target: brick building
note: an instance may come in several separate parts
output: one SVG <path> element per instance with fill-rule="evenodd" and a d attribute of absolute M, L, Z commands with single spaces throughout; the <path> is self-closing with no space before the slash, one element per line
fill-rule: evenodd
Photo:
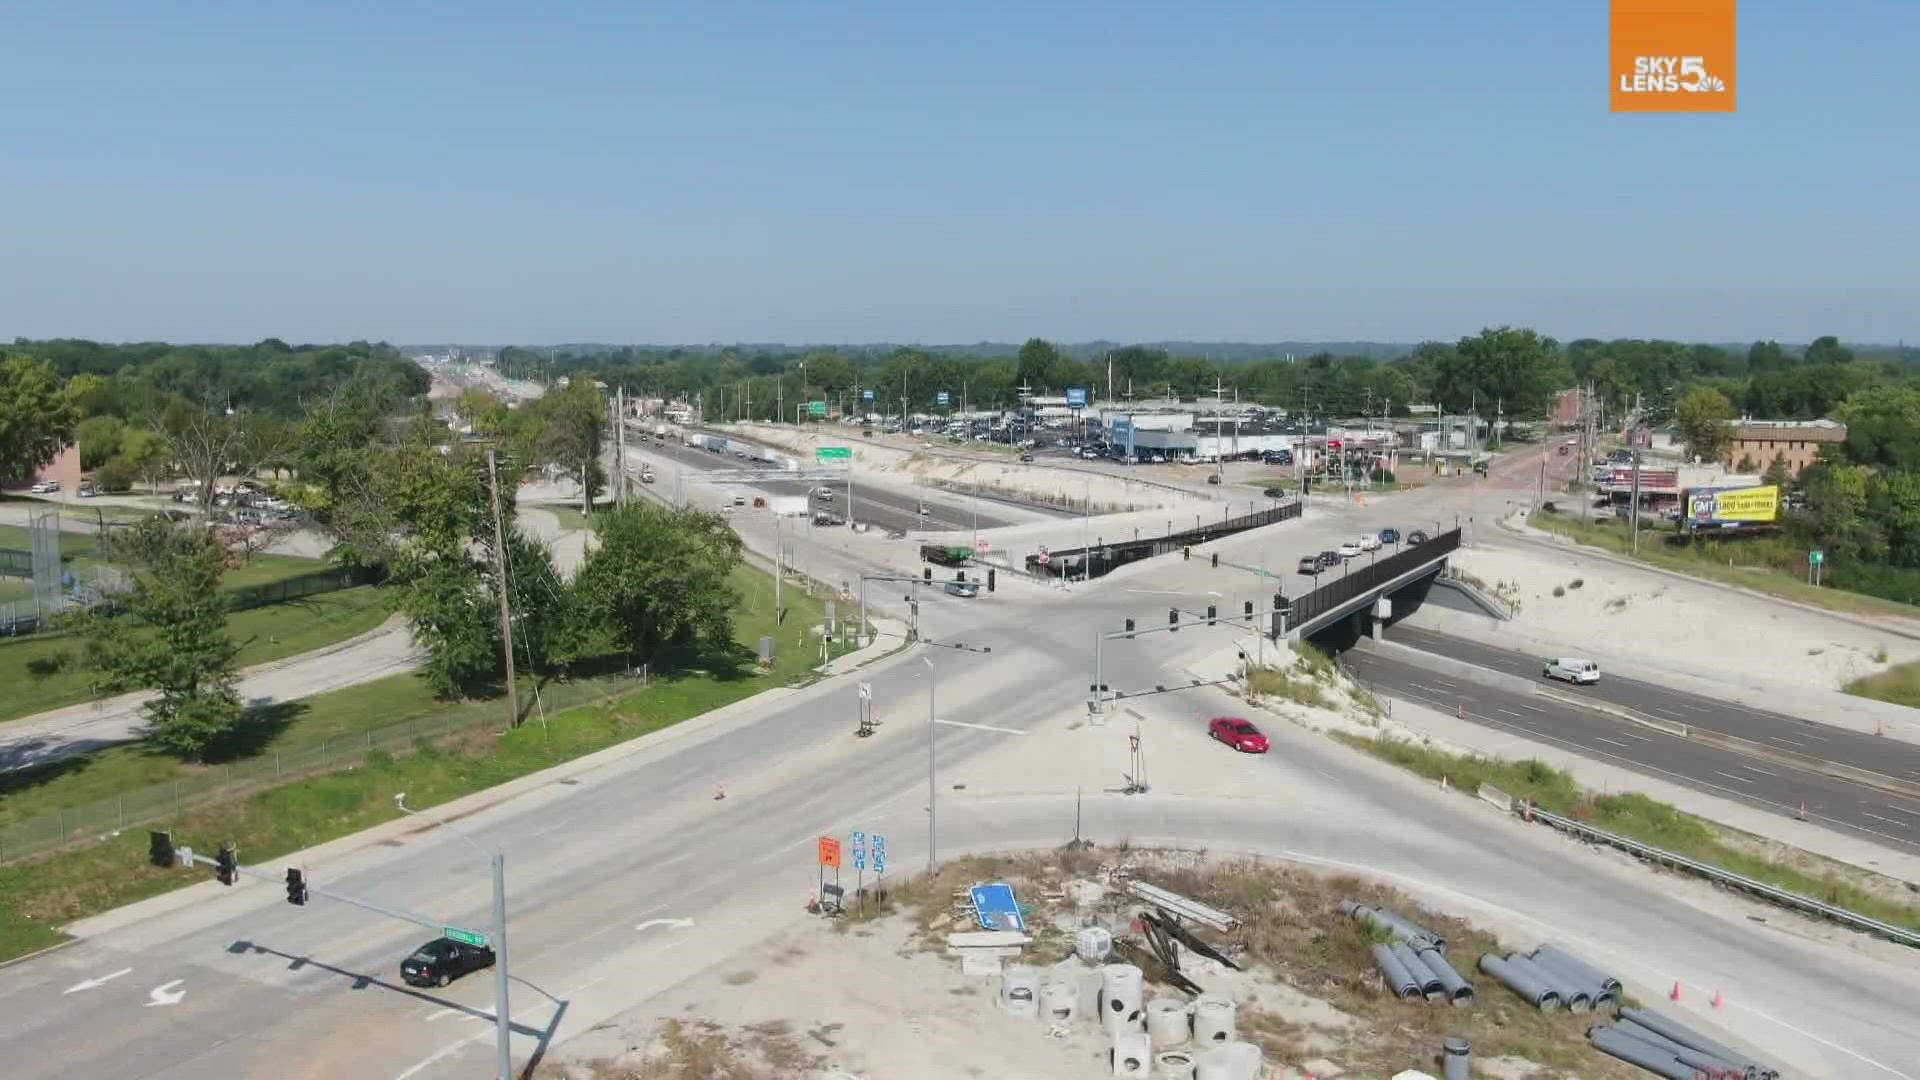
<path fill-rule="evenodd" d="M 1797 476 L 1804 468 L 1816 461 L 1823 446 L 1844 444 L 1848 433 L 1845 425 L 1829 419 L 1805 421 L 1770 421 L 1743 419 L 1731 423 L 1733 432 L 1721 459 L 1730 469 L 1743 472 L 1765 472 L 1777 458 L 1782 459 L 1789 475 Z"/>

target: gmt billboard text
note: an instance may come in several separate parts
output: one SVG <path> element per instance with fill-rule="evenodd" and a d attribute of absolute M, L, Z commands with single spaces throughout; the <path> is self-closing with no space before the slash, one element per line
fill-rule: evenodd
<path fill-rule="evenodd" d="M 1732 528 L 1770 525 L 1777 521 L 1779 508 L 1779 490 L 1777 484 L 1734 488 L 1709 488 L 1693 489 L 1687 492 L 1683 526 L 1688 529 Z"/>

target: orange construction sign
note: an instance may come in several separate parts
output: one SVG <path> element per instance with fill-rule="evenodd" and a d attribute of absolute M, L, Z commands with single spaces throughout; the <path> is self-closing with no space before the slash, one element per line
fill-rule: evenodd
<path fill-rule="evenodd" d="M 841 867 L 841 842 L 836 837 L 820 836 L 818 840 L 818 863 L 824 867 L 832 867 L 837 869 Z"/>

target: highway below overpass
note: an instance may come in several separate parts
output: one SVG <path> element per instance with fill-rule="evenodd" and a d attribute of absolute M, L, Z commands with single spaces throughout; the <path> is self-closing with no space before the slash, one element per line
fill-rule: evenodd
<path fill-rule="evenodd" d="M 1760 758 L 1519 689 L 1509 689 L 1434 670 L 1410 660 L 1361 648 L 1342 655 L 1350 676 L 1377 694 L 1416 702 L 1479 724 L 1558 746 L 1650 776 L 1705 791 L 1791 818 L 1805 812 L 1807 819 L 1910 853 L 1920 853 L 1920 801 L 1771 759 Z M 1539 662 L 1527 658 L 1529 670 L 1493 669 L 1539 681 Z M 1564 687 L 1565 696 L 1589 695 L 1596 687 Z M 1848 733 L 1824 728 L 1820 734 L 1835 738 Z M 1405 631 L 1389 632 L 1389 642 Z"/>
<path fill-rule="evenodd" d="M 725 481 L 729 486 L 749 487 L 768 495 L 808 497 L 814 509 L 895 532 L 941 532 L 996 528 L 1018 523 L 988 499 L 966 499 L 968 506 L 953 505 L 962 496 L 932 493 L 921 499 L 854 482 L 850 503 L 845 468 L 825 470 L 839 474 L 832 481 L 785 479 L 782 470 L 729 455 L 722 455 L 669 441 L 633 438 L 631 426 L 628 453 L 643 461 L 649 457 L 665 459 L 693 473 L 734 471 L 755 473 L 753 480 Z M 832 501 L 814 501 L 813 492 L 823 486 L 834 492 Z"/>

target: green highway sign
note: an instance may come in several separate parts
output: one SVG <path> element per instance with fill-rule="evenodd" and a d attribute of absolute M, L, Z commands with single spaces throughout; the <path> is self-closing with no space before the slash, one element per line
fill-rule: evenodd
<path fill-rule="evenodd" d="M 816 461 L 821 462 L 832 460 L 851 460 L 851 448 L 838 446 L 824 446 L 816 448 Z"/>
<path fill-rule="evenodd" d="M 1809 563 L 1816 566 L 1824 563 L 1824 551 L 1814 550 L 1809 552 Z"/>
<path fill-rule="evenodd" d="M 808 414 L 813 417 L 824 417 L 827 413 L 827 403 L 823 400 L 816 400 L 808 403 Z"/>
<path fill-rule="evenodd" d="M 487 935 L 457 927 L 447 926 L 442 928 L 443 937 L 461 943 L 479 947 L 489 947 L 490 943 Z"/>

